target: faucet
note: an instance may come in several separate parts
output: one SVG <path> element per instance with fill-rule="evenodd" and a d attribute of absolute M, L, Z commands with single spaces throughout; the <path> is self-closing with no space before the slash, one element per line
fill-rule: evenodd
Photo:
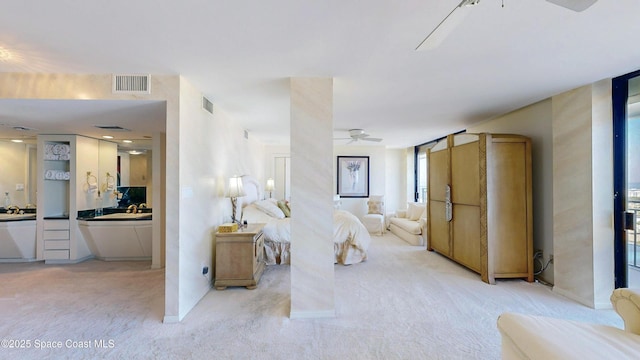
<path fill-rule="evenodd" d="M 11 205 L 6 208 L 8 214 L 19 214 L 20 210 L 19 206 L 17 205 Z"/>
<path fill-rule="evenodd" d="M 134 214 L 138 212 L 138 209 L 136 205 L 134 204 L 130 204 L 132 205 L 129 205 L 126 211 L 128 213 L 134 213 Z"/>

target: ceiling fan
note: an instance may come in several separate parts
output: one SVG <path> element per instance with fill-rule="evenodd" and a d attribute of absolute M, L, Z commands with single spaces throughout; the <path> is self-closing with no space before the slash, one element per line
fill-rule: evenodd
<path fill-rule="evenodd" d="M 438 46 L 444 39 L 462 20 L 466 15 L 470 7 L 478 4 L 481 0 L 462 0 L 427 36 L 416 48 L 416 50 L 429 50 Z M 546 0 L 546 1 L 565 8 L 578 12 L 584 11 L 595 3 L 598 0 Z"/>
<path fill-rule="evenodd" d="M 366 133 L 363 129 L 350 129 L 349 132 L 350 138 L 334 138 L 334 140 L 350 140 L 350 141 L 346 143 L 348 144 L 359 141 L 359 140 L 368 141 L 379 142 L 383 140 L 384 139 L 378 138 L 373 138 L 369 137 L 370 135 Z"/>

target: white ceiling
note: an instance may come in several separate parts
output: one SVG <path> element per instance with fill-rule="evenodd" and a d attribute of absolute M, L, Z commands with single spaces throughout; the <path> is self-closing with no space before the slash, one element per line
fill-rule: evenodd
<path fill-rule="evenodd" d="M 340 130 L 363 128 L 373 137 L 384 137 L 383 146 L 404 147 L 419 144 L 581 85 L 640 69 L 640 47 L 631 43 L 640 31 L 640 0 L 600 1 L 580 14 L 541 0 L 503 0 L 485 0 L 470 9 L 469 14 L 438 48 L 430 51 L 414 51 L 422 39 L 458 4 L 460 0 L 358 1 L 332 0 L 316 1 L 294 0 L 250 1 L 185 0 L 181 1 L 136 0 L 76 1 L 3 0 L 0 18 L 0 66 L 0 72 L 23 72 L 181 74 L 213 101 L 217 110 L 228 113 L 254 136 L 267 144 L 288 144 L 289 114 L 288 77 L 334 77 L 334 128 Z M 0 136 L 13 125 L 28 126 L 32 117 L 40 119 L 37 127 L 45 128 L 43 121 L 75 129 L 74 121 L 96 122 L 88 107 L 76 101 L 26 106 L 18 101 L 0 100 L 0 125 Z M 121 113 L 122 102 L 95 102 L 98 111 Z M 158 112 L 157 104 L 145 103 L 140 107 Z M 345 137 L 348 132 L 339 130 L 335 136 Z M 82 116 L 71 116 L 77 110 Z"/>

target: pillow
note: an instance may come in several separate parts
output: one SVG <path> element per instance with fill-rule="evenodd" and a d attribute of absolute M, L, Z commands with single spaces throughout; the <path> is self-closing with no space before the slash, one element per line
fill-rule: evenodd
<path fill-rule="evenodd" d="M 273 217 L 268 215 L 264 212 L 256 207 L 253 203 L 243 208 L 242 213 L 242 220 L 246 220 L 249 224 L 258 223 L 267 223 L 271 221 L 275 221 Z"/>
<path fill-rule="evenodd" d="M 383 212 L 383 202 L 379 201 L 370 201 L 372 200 L 368 201 L 368 214 L 377 214 L 384 215 Z"/>
<path fill-rule="evenodd" d="M 257 208 L 269 215 L 276 218 L 280 219 L 285 218 L 285 215 L 280 208 L 276 205 L 278 203 L 275 203 L 269 200 L 260 200 L 262 201 L 257 201 L 254 203 Z"/>
<path fill-rule="evenodd" d="M 277 203 L 278 208 L 284 213 L 285 217 L 290 217 L 290 209 L 287 203 L 283 200 L 281 200 L 277 201 Z"/>
<path fill-rule="evenodd" d="M 426 209 L 425 205 L 426 204 L 422 203 L 409 202 L 408 204 L 407 217 L 409 220 L 415 221 L 419 220 L 422 214 Z"/>

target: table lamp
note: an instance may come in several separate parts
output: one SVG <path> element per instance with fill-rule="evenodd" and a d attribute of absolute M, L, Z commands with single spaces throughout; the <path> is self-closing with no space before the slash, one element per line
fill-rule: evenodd
<path fill-rule="evenodd" d="M 246 195 L 243 188 L 242 178 L 239 176 L 234 176 L 230 178 L 228 192 L 228 196 L 231 200 L 232 206 L 232 222 L 238 223 L 240 222 L 236 219 L 236 215 L 237 199 L 238 197 L 242 197 Z"/>

